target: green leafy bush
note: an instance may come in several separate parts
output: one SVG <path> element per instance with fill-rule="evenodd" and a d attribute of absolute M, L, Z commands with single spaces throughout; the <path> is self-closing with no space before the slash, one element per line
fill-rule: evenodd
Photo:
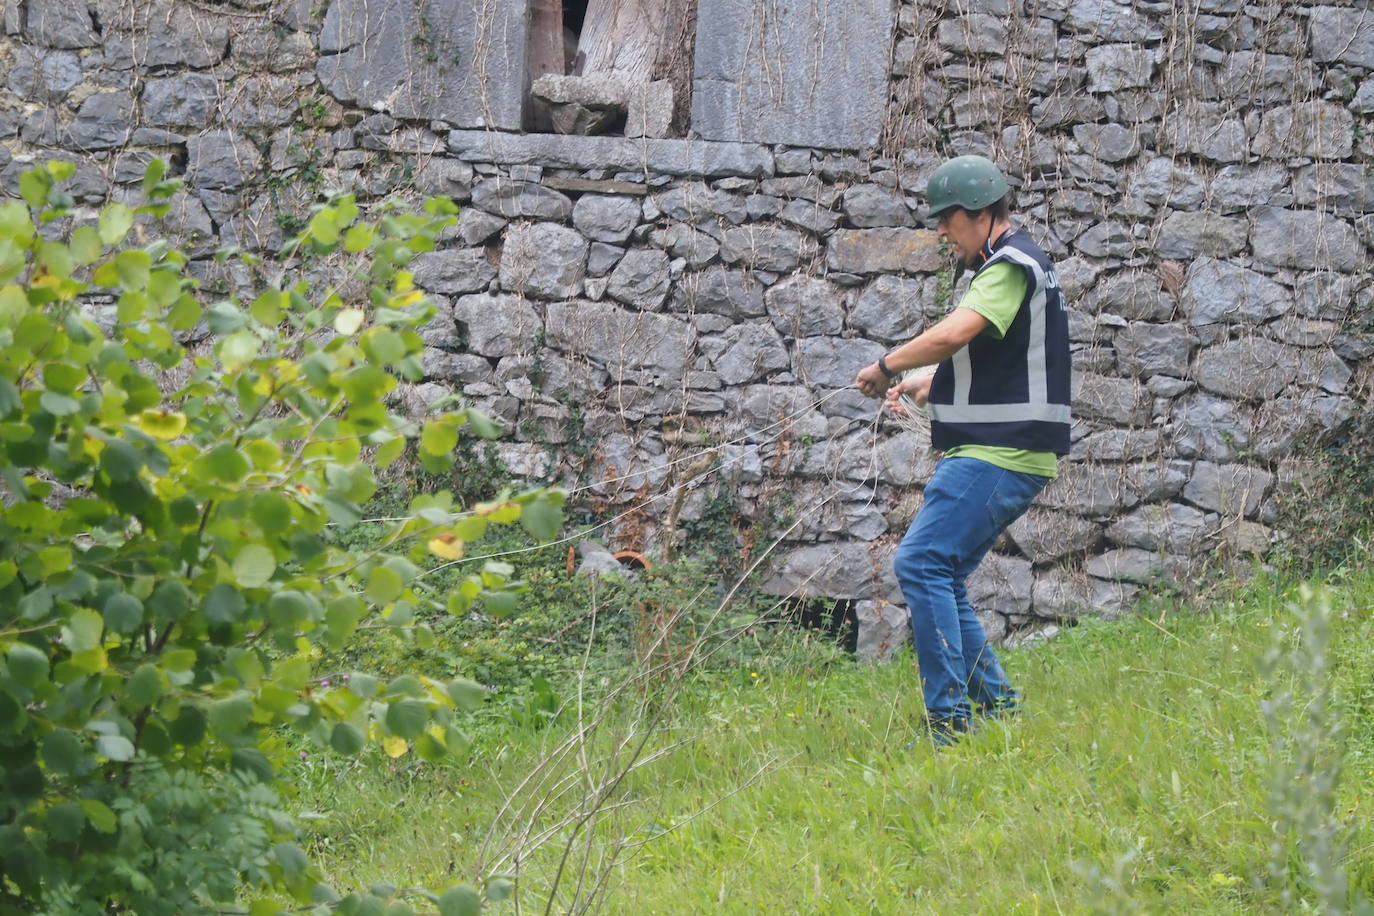
<path fill-rule="evenodd" d="M 376 487 L 374 472 L 415 445 L 426 469 L 446 469 L 463 434 L 496 435 L 492 421 L 459 405 L 418 422 L 398 414 L 388 399 L 400 380 L 421 377 L 419 328 L 433 312 L 404 267 L 452 221 L 453 204 L 436 198 L 420 213 L 385 208 L 368 222 L 347 195 L 319 209 L 281 257 L 289 275 L 335 277 L 329 289 L 287 280 L 207 305 L 185 255 L 155 232 L 177 186 L 155 161 L 144 177 L 145 206 L 110 203 L 94 218 L 81 218 L 60 186 L 73 167 L 59 162 L 22 176 L 22 199 L 0 203 L 0 720 L 0 912 L 185 914 L 209 911 L 249 897 L 253 916 L 285 908 L 362 914 L 410 912 L 396 887 L 345 896 L 319 882 L 276 798 L 277 769 L 291 751 L 286 731 L 344 755 L 379 743 L 390 756 L 453 761 L 468 748 L 460 717 L 480 704 L 485 690 L 470 680 L 417 676 L 325 678 L 316 668 L 323 653 L 343 648 L 361 626 L 390 628 L 423 645 L 434 636 L 416 615 L 435 608 L 506 615 L 516 601 L 510 567 L 493 562 L 455 579 L 442 597 L 427 589 L 421 570 L 434 557 L 451 562 L 490 526 L 519 523 L 531 534 L 548 538 L 562 525 L 561 494 L 536 489 L 464 508 L 445 492 L 416 495 L 405 519 L 372 545 L 353 547 L 326 532 L 355 524 Z M 482 896 L 463 885 L 424 895 L 442 914 L 477 912 Z M 491 900 L 510 891 L 503 883 L 485 890 Z"/>

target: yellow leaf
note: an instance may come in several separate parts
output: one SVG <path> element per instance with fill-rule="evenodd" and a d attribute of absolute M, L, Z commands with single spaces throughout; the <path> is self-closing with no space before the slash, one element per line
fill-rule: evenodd
<path fill-rule="evenodd" d="M 386 738 L 383 742 L 383 748 L 388 757 L 395 759 L 400 757 L 406 754 L 409 748 L 405 739 L 395 736 Z"/>
<path fill-rule="evenodd" d="M 356 333 L 362 325 L 366 314 L 360 309 L 352 308 L 343 310 L 335 317 L 334 324 L 335 330 L 340 334 L 347 336 Z"/>
<path fill-rule="evenodd" d="M 479 515 L 487 518 L 493 522 L 500 524 L 506 524 L 519 519 L 521 512 L 521 507 L 515 503 L 505 502 L 503 503 L 480 503 L 474 507 L 474 511 Z"/>
<path fill-rule="evenodd" d="M 424 300 L 425 296 L 423 292 L 416 290 L 403 293 L 399 293 L 390 297 L 390 305 L 397 308 L 407 307 L 416 303 Z"/>
<path fill-rule="evenodd" d="M 135 423 L 142 432 L 159 439 L 166 440 L 174 439 L 183 433 L 187 425 L 187 419 L 184 414 L 163 409 L 150 409 L 145 410 L 136 418 Z"/>
<path fill-rule="evenodd" d="M 430 552 L 441 559 L 452 560 L 459 559 L 464 553 L 464 543 L 451 533 L 444 533 L 431 538 L 427 545 Z"/>

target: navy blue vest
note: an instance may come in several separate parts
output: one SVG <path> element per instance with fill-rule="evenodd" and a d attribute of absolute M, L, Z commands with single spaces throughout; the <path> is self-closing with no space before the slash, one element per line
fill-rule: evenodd
<path fill-rule="evenodd" d="M 1021 229 L 1004 235 L 974 276 L 996 263 L 1011 263 L 1025 271 L 1028 290 L 1014 319 L 1001 340 L 982 334 L 938 367 L 929 393 L 932 447 L 942 450 L 969 444 L 1007 447 L 1067 454 L 1070 444 L 1070 360 L 1067 318 L 1053 266 L 1047 255 Z"/>

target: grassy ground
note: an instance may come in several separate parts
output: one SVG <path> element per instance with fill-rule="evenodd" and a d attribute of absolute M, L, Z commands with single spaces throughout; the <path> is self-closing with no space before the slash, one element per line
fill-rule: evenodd
<path fill-rule="evenodd" d="M 1301 877 L 1302 848 L 1291 842 L 1272 855 L 1279 804 L 1270 799 L 1272 773 L 1287 757 L 1271 751 L 1274 732 L 1318 745 L 1318 770 L 1335 771 L 1324 750 L 1343 747 L 1344 774 L 1332 803 L 1346 848 L 1338 860 L 1355 894 L 1374 896 L 1374 831 L 1355 815 L 1374 785 L 1374 572 L 1331 582 L 1334 644 L 1314 666 L 1330 665 L 1320 681 L 1335 686 L 1349 738 L 1330 742 L 1319 704 L 1266 722 L 1261 703 L 1295 679 L 1292 670 L 1263 675 L 1265 652 L 1297 640 L 1292 587 L 1257 585 L 1199 610 L 1157 606 L 1127 621 L 1073 627 L 1048 644 L 1003 652 L 1004 665 L 1028 698 L 1024 714 L 938 754 L 912 727 L 922 713 L 911 655 L 881 667 L 856 664 L 822 647 L 800 645 L 688 678 L 673 695 L 671 677 L 598 707 L 564 685 L 562 715 L 544 728 L 497 723 L 486 730 L 467 766 L 444 769 L 312 757 L 300 764 L 301 810 L 313 811 L 311 851 L 341 888 L 384 880 L 433 885 L 501 873 L 518 876 L 516 899 L 500 905 L 503 912 L 543 912 L 558 873 L 552 912 L 567 912 L 594 898 L 593 911 L 612 913 L 1252 913 L 1321 911 L 1320 892 Z M 1280 796 L 1310 811 L 1323 806 L 1307 775 L 1279 778 Z M 603 790 L 616 807 L 591 815 L 582 800 Z M 616 778 L 641 743 L 647 761 Z M 497 814 L 507 797 L 518 799 L 513 810 Z M 587 690 L 607 691 L 600 673 Z M 582 722 L 585 738 L 564 743 Z"/>

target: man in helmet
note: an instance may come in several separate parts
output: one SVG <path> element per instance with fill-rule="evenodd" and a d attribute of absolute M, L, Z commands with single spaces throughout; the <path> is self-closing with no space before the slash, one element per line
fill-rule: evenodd
<path fill-rule="evenodd" d="M 1056 474 L 1057 457 L 1069 451 L 1070 365 L 1067 319 L 1052 264 L 1043 250 L 1011 222 L 1008 184 L 998 167 L 982 156 L 962 156 L 941 164 L 927 182 L 928 213 L 963 268 L 974 272 L 966 293 L 947 317 L 858 372 L 855 385 L 868 397 L 886 395 L 885 406 L 899 412 L 903 394 L 930 412 L 932 446 L 945 452 L 925 489 L 922 507 L 895 553 L 894 568 L 910 612 L 930 731 L 937 744 L 949 744 L 971 728 L 975 711 L 994 716 L 1016 708 L 1018 700 L 967 598 L 965 583 L 1002 531 L 1028 509 L 1033 498 Z M 937 365 L 933 376 L 900 380 L 902 371 Z"/>

